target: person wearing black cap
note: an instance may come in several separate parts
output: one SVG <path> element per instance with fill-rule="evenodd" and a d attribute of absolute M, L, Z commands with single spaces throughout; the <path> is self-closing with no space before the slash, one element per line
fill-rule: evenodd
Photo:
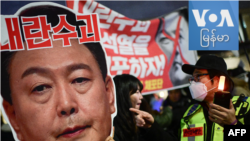
<path fill-rule="evenodd" d="M 214 94 L 218 91 L 218 87 L 220 76 L 226 76 L 224 91 L 228 91 L 230 92 L 234 89 L 234 84 L 227 72 L 227 66 L 223 58 L 212 55 L 202 55 L 195 65 L 185 64 L 182 67 L 183 72 L 193 75 L 189 80 L 191 84 L 189 87 L 191 94 L 192 98 L 198 102 L 196 104 L 192 104 L 187 110 L 181 119 L 180 140 L 205 140 L 209 141 L 216 140 L 223 140 L 224 129 L 224 125 L 249 124 L 249 107 L 245 112 L 240 115 L 234 110 L 241 104 L 240 100 L 244 99 L 243 102 L 250 102 L 250 98 L 246 97 L 243 98 L 238 96 L 230 100 L 230 104 L 229 109 L 220 106 L 213 103 L 214 98 Z M 240 107 L 236 109 L 239 111 Z M 192 134 L 194 132 L 197 134 Z M 239 103 L 238 105 L 235 103 Z"/>

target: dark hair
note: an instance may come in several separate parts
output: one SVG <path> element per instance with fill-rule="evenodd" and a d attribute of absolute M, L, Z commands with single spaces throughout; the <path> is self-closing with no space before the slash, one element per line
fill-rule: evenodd
<path fill-rule="evenodd" d="M 210 79 L 212 79 L 211 82 L 213 85 L 213 81 L 214 82 L 212 78 L 213 78 L 216 76 L 219 78 L 221 78 L 219 77 L 223 75 L 224 76 L 226 75 L 220 71 L 215 70 L 211 69 L 209 69 L 207 70 L 209 75 Z M 233 88 L 233 84 L 232 83 L 229 79 L 228 76 L 226 76 L 224 88 L 224 91 L 227 91 L 232 92 Z"/>
<path fill-rule="evenodd" d="M 19 16 L 19 20 L 20 26 L 22 26 L 21 21 L 21 16 L 27 16 L 25 17 L 41 15 L 46 15 L 47 21 L 49 23 L 51 23 L 51 27 L 55 26 L 59 23 L 59 19 L 58 14 L 62 14 L 66 15 L 66 19 L 69 24 L 76 26 L 76 30 L 78 34 L 78 37 L 81 37 L 81 35 L 79 27 L 81 25 L 87 25 L 82 21 L 76 21 L 76 14 L 70 11 L 63 8 L 52 6 L 35 6 L 37 7 L 32 7 L 21 12 Z M 12 52 L 8 51 L 3 51 L 5 52 L 1 52 L 1 64 L 2 62 L 1 69 L 1 92 L 0 92 L 3 98 L 11 104 L 12 104 L 11 93 L 9 79 L 9 75 L 10 75 L 8 70 L 12 57 L 18 52 L 16 51 Z M 84 43 L 84 44 L 92 54 L 97 62 L 101 72 L 104 82 L 107 75 L 107 70 L 105 54 L 100 43 L 96 42 L 98 43 Z M 24 43 L 24 37 L 23 30 L 24 29 L 20 28 L 23 41 Z M 68 32 L 65 28 L 60 32 Z"/>
<path fill-rule="evenodd" d="M 113 78 L 115 85 L 116 89 L 117 109 L 118 112 L 116 117 L 114 119 L 115 132 L 115 136 L 120 140 L 129 141 L 133 141 L 137 139 L 137 132 L 136 123 L 134 118 L 134 114 L 128 110 L 132 107 L 132 106 L 130 98 L 130 95 L 134 93 L 138 90 L 138 84 L 141 92 L 142 88 L 143 90 L 143 86 L 141 82 L 135 77 L 131 75 L 127 74 L 121 74 L 123 75 L 118 75 Z"/>

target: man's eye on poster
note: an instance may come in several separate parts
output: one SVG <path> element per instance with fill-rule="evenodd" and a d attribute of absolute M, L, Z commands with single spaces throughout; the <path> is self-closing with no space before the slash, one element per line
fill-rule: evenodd
<path fill-rule="evenodd" d="M 113 81 L 114 75 L 129 74 L 137 78 L 142 85 L 136 93 L 148 94 L 157 92 L 162 90 L 180 88 L 188 86 L 188 75 L 182 72 L 181 68 L 182 64 L 194 64 L 197 58 L 196 51 L 188 51 L 188 22 L 185 13 L 187 9 L 181 9 L 158 18 L 142 21 L 128 18 L 94 1 L 66 1 L 66 6 L 50 2 L 33 2 L 22 7 L 13 15 L 1 15 L 1 88 L 2 118 L 9 124 L 15 140 L 38 141 L 71 140 L 98 141 L 112 141 L 114 133 L 113 121 L 118 112 L 116 87 Z"/>

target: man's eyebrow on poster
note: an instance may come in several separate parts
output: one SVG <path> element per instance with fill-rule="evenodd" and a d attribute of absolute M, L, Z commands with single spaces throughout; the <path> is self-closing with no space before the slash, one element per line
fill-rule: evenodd
<path fill-rule="evenodd" d="M 22 78 L 26 77 L 26 76 L 34 74 L 34 73 L 39 74 L 50 74 L 50 73 L 49 69 L 44 68 L 40 67 L 32 67 L 27 69 L 23 72 L 22 77 Z M 88 72 L 92 72 L 92 70 L 88 65 L 81 63 L 79 64 L 74 64 L 67 66 L 66 73 L 68 74 L 73 72 L 74 71 L 84 69 L 90 71 Z"/>

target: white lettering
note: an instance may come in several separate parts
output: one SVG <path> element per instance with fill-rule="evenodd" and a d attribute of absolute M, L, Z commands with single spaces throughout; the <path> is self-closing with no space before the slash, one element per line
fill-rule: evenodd
<path fill-rule="evenodd" d="M 228 136 L 230 136 L 230 135 L 234 136 L 234 134 L 233 129 L 230 129 Z"/>
<path fill-rule="evenodd" d="M 132 46 L 119 46 L 119 50 L 120 54 L 125 55 L 134 55 L 133 49 Z"/>
<path fill-rule="evenodd" d="M 147 32 L 148 29 L 150 25 L 150 21 L 137 21 L 136 27 L 135 25 L 131 30 L 131 32 L 138 32 L 142 31 L 143 32 Z"/>
<path fill-rule="evenodd" d="M 236 137 L 239 132 L 240 134 L 240 129 L 235 129 L 235 135 Z"/>
<path fill-rule="evenodd" d="M 140 75 L 141 67 L 139 64 L 139 60 L 134 57 L 132 57 L 129 61 L 129 62 L 131 65 L 130 74 L 135 76 L 138 77 Z"/>
<path fill-rule="evenodd" d="M 204 27 L 206 24 L 205 17 L 206 13 L 210 10 L 208 9 L 204 9 L 202 12 L 202 16 L 200 16 L 199 11 L 198 9 L 193 9 L 195 10 L 192 10 L 194 17 L 196 21 L 198 27 Z M 234 27 L 234 25 L 229 12 L 227 9 L 224 9 L 220 11 L 221 18 L 221 22 L 216 26 L 218 27 L 222 27 L 224 23 L 224 22 L 226 18 L 227 26 L 230 27 Z M 215 14 L 211 14 L 209 18 L 210 18 L 210 22 L 215 22 L 217 20 L 217 16 Z"/>
<path fill-rule="evenodd" d="M 242 135 L 246 133 L 246 129 L 241 129 L 241 136 L 244 136 Z"/>
<path fill-rule="evenodd" d="M 135 22 L 136 21 L 128 20 L 120 19 L 116 19 L 114 22 L 114 23 L 119 24 L 120 24 L 119 29 L 118 27 L 118 31 L 123 31 L 126 25 L 128 25 L 132 26 Z"/>
<path fill-rule="evenodd" d="M 132 46 L 132 44 L 134 40 L 136 37 L 136 35 L 128 36 L 125 34 L 121 34 L 123 35 L 119 35 L 117 39 L 118 44 L 121 45 L 128 46 Z"/>
<path fill-rule="evenodd" d="M 165 59 L 164 55 L 160 55 L 158 58 L 158 56 L 154 56 L 155 61 L 157 69 L 156 76 L 158 76 L 160 75 L 158 74 L 163 75 L 163 70 L 165 66 Z M 162 68 L 162 72 L 161 70 Z"/>
<path fill-rule="evenodd" d="M 108 19 L 109 15 L 108 15 L 110 11 L 110 9 L 102 5 L 98 5 L 98 7 L 95 12 L 96 13 L 99 15 L 99 19 L 104 19 L 104 20 Z"/>
<path fill-rule="evenodd" d="M 129 70 L 130 68 L 129 64 L 128 66 L 127 63 L 127 58 L 123 57 L 121 57 L 115 56 L 117 57 L 112 57 L 112 61 L 114 61 L 114 66 L 111 67 L 111 71 L 117 71 L 117 74 L 116 75 L 122 74 L 124 70 Z M 121 61 L 121 65 L 120 63 Z"/>
<path fill-rule="evenodd" d="M 147 65 L 144 61 L 143 58 L 140 57 L 139 60 L 142 68 L 140 78 L 144 78 L 146 73 Z"/>
<path fill-rule="evenodd" d="M 227 22 L 227 26 L 230 27 L 234 27 L 234 25 L 232 21 L 231 17 L 228 10 L 221 10 L 220 15 L 221 13 L 222 18 L 220 24 L 216 26 L 218 27 L 222 27 L 224 23 L 225 18 Z"/>
<path fill-rule="evenodd" d="M 207 9 L 203 10 L 201 18 L 199 13 L 200 12 L 196 9 L 191 11 L 193 12 L 197 25 L 200 27 L 204 27 L 206 24 L 205 19 L 204 21 L 205 15 L 209 10 Z"/>
<path fill-rule="evenodd" d="M 145 58 L 145 61 L 148 63 L 149 67 L 147 71 L 146 76 L 150 75 L 152 73 L 154 75 L 156 75 L 156 69 L 154 63 L 153 65 L 154 60 L 153 56 L 151 59 L 151 57 L 149 58 Z"/>
<path fill-rule="evenodd" d="M 86 2 L 86 3 L 83 7 L 83 13 L 85 14 L 89 14 L 93 13 L 93 12 L 97 5 L 97 2 L 87 1 Z M 90 7 L 90 5 L 91 5 L 91 6 Z"/>

